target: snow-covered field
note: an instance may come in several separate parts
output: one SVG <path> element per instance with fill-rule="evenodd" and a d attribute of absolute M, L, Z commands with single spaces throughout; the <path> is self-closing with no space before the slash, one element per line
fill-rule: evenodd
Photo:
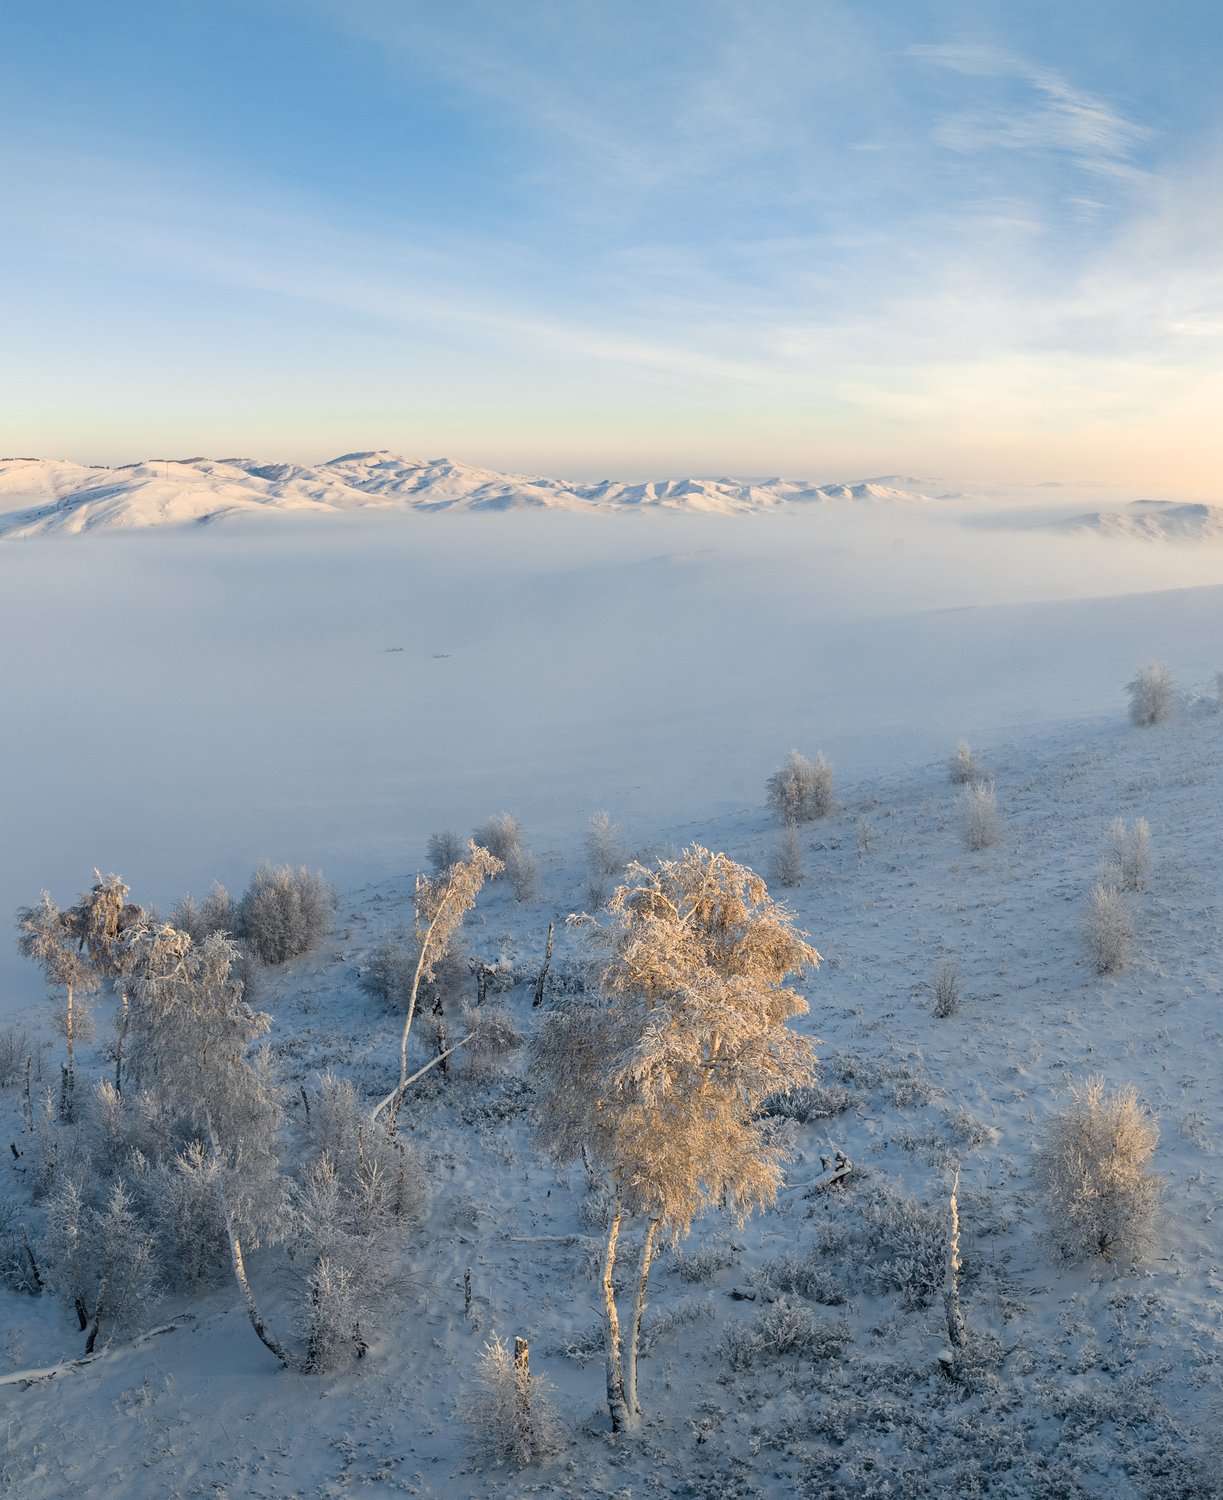
<path fill-rule="evenodd" d="M 503 882 L 486 890 L 466 932 L 469 951 L 513 980 L 505 1000 L 525 1032 L 546 925 L 586 903 L 580 839 L 590 814 L 608 807 L 634 848 L 703 843 L 766 871 L 778 837 L 764 807 L 764 781 L 792 746 L 832 758 L 840 809 L 804 831 L 805 883 L 786 894 L 827 962 L 804 983 L 832 1114 L 794 1127 L 795 1156 L 779 1207 L 739 1228 L 710 1216 L 687 1249 L 717 1246 L 709 1267 L 664 1255 L 650 1284 L 657 1340 L 643 1364 L 643 1433 L 610 1439 L 598 1359 L 580 1358 L 599 1310 L 582 1173 L 549 1168 L 530 1145 L 521 1067 L 425 1084 L 405 1117 L 428 1165 L 431 1200 L 368 1356 L 341 1377 L 287 1376 L 255 1340 L 231 1289 L 149 1310 L 173 1330 L 43 1382 L 4 1384 L 4 1479 L 29 1500 L 62 1495 L 501 1494 L 1187 1496 L 1212 1493 L 1198 1458 L 1217 1452 L 1221 1320 L 1219 1162 L 1223 735 L 1213 674 L 1223 667 L 1223 547 L 1083 521 L 1101 502 L 1081 493 L 1014 505 L 1000 500 L 770 506 L 761 514 L 278 515 L 200 529 L 10 541 L 0 546 L 4 787 L 0 911 L 32 901 L 44 885 L 67 904 L 100 866 L 161 907 L 216 878 L 239 890 L 259 857 L 320 866 L 342 888 L 341 907 L 325 949 L 265 975 L 260 996 L 282 1080 L 294 1092 L 327 1066 L 350 1073 L 371 1098 L 396 1081 L 396 1022 L 363 994 L 356 977 L 378 937 L 410 921 L 411 879 L 430 831 L 513 809 L 543 864 L 539 896 L 520 904 Z M 1157 1249 L 1136 1271 L 1059 1264 L 1040 1240 L 1041 1206 L 1028 1169 L 1044 1123 L 1087 1072 L 1134 1085 L 1160 1118 L 1164 1206 Z M 473 1466 L 454 1414 L 490 1330 L 530 1336 L 533 1369 L 551 1377 L 568 1436 L 560 1458 L 518 1477 Z M 1132 896 L 1139 953 L 1118 976 L 1097 977 L 1082 937 L 1087 896 L 1116 816 L 1149 820 L 1156 859 L 1147 891 Z M 952 1161 L 960 1164 L 965 1303 L 976 1363 L 965 1381 L 941 1375 L 942 1310 L 912 1252 L 928 1220 L 896 1193 L 941 1211 Z M 821 1357 L 732 1355 L 725 1330 L 770 1315 L 761 1271 L 787 1253 L 817 1268 L 772 1265 L 772 1284 L 829 1334 Z M 6 1370 L 27 1372 L 81 1352 L 74 1319 L 58 1304 L 3 1291 Z M 946 761 L 961 735 L 971 740 L 998 786 L 1001 842 L 967 853 Z M 1181 694 L 1173 722 L 1138 731 L 1125 720 L 1125 682 L 1152 656 L 1170 663 Z M 45 1034 L 39 977 L 10 950 L 0 953 L 0 1009 Z M 957 1016 L 932 1016 L 933 972 L 946 954 L 959 963 L 964 1001 Z M 833 1143 L 856 1163 L 843 1190 L 802 1195 Z M 251 1257 L 273 1318 L 284 1313 L 284 1253 Z M 463 1314 L 463 1271 L 471 1268 L 479 1329 Z M 17 1089 L 1 1096 L 13 1139 L 21 1134 Z M 20 1161 L 4 1189 L 24 1203 Z"/>

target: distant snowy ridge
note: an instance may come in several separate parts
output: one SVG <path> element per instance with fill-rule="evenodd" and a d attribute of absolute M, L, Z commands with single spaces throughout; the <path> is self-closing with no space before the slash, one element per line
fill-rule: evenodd
<path fill-rule="evenodd" d="M 1223 540 L 1223 506 L 1209 504 L 1140 499 L 1119 510 L 1096 511 L 1074 516 L 1052 524 L 1051 529 L 1074 532 L 1095 532 L 1106 537 L 1163 541 L 1180 541 Z"/>
<path fill-rule="evenodd" d="M 843 484 L 820 484 L 776 478 L 757 483 L 725 478 L 691 478 L 633 483 L 612 480 L 584 483 L 498 473 L 443 459 L 419 461 L 386 451 L 346 454 L 317 466 L 257 462 L 243 458 L 154 460 L 112 468 L 85 466 L 64 461 L 22 458 L 0 459 L 0 538 L 201 523 L 241 513 L 280 511 L 344 513 L 364 509 L 503 511 L 536 508 L 588 511 L 651 509 L 723 514 L 762 511 L 793 503 L 854 502 L 922 502 L 947 496 L 924 493 L 920 481 L 891 476 Z"/>

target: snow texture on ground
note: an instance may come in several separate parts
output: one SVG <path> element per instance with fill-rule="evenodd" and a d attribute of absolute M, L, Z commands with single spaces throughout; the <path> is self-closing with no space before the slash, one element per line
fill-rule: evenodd
<path fill-rule="evenodd" d="M 833 757 L 839 809 L 801 832 L 805 881 L 786 895 L 826 962 L 802 984 L 824 1065 L 777 1207 L 740 1228 L 713 1214 L 653 1274 L 640 1435 L 610 1436 L 595 1342 L 600 1209 L 578 1169 L 558 1172 L 533 1151 L 522 1063 L 429 1076 L 404 1117 L 430 1171 L 429 1213 L 403 1246 L 403 1279 L 363 1361 L 340 1377 L 280 1373 L 229 1289 L 149 1309 L 147 1341 L 116 1340 L 92 1363 L 33 1378 L 82 1352 L 73 1317 L 49 1300 L 3 1291 L 3 1477 L 23 1500 L 80 1495 L 503 1495 L 1189 1497 L 1219 1494 L 1221 1004 L 1223 723 L 1215 691 L 1223 601 L 1217 552 L 1172 571 L 1148 545 L 951 532 L 888 519 L 865 532 L 768 518 L 730 539 L 698 521 L 633 533 L 521 531 L 395 529 L 257 533 L 195 551 L 163 538 L 90 539 L 86 552 L 39 542 L 1 557 L 6 658 L 4 906 L 33 899 L 41 885 L 70 902 L 98 863 L 162 905 L 217 876 L 238 888 L 259 855 L 322 865 L 345 889 L 327 946 L 262 978 L 279 1076 L 291 1091 L 332 1067 L 374 1098 L 395 1080 L 396 1021 L 362 992 L 357 978 L 379 937 L 410 922 L 411 879 L 429 830 L 514 808 L 543 864 L 539 896 L 521 904 L 503 881 L 483 895 L 465 936 L 471 956 L 495 965 L 506 1003 L 525 1032 L 547 924 L 588 903 L 580 840 L 589 813 L 606 805 L 644 854 L 699 841 L 767 872 L 779 837 L 763 806 L 764 781 L 792 745 Z M 1048 1249 L 1030 1163 L 1046 1122 L 1086 1074 L 1135 1085 L 1161 1124 L 1155 1164 L 1166 1182 L 1158 1245 L 1139 1267 L 1060 1264 Z M 485 1337 L 528 1335 L 533 1369 L 553 1380 L 568 1439 L 559 1458 L 520 1475 L 475 1464 L 457 1418 Z M 1156 858 L 1147 889 L 1129 896 L 1139 941 L 1132 965 L 1101 979 L 1085 948 L 1086 903 L 1115 817 L 1148 819 Z M 942 1218 L 952 1164 L 958 1165 L 969 1362 L 955 1381 L 942 1374 Z M 997 787 L 1001 840 L 968 853 L 946 763 L 966 734 Z M 1123 683 L 1145 656 L 1168 659 L 1180 685 L 1175 719 L 1142 731 L 1125 720 Z M 10 962 L 5 995 L 48 1075 L 58 1068 L 34 973 Z M 278 1248 L 251 1257 L 272 1320 L 283 1318 L 290 1270 Z M 960 968 L 961 1010 L 934 1017 L 933 974 L 946 956 Z M 809 1198 L 804 1190 L 836 1148 L 855 1163 L 844 1186 Z M 21 1146 L 19 1091 L 0 1093 L 10 1137 Z M 557 982 L 576 971 L 572 937 L 562 928 Z M 22 1200 L 22 1164 L 10 1154 L 5 1191 Z M 475 1319 L 464 1315 L 463 1273 L 471 1268 Z"/>

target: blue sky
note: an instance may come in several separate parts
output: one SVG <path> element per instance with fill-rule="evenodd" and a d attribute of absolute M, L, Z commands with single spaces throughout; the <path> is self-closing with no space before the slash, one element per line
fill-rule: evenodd
<path fill-rule="evenodd" d="M 199 452 L 317 459 L 371 445 L 555 474 L 790 473 L 825 479 L 886 472 L 1141 484 L 1184 493 L 1213 493 L 1223 442 L 1214 434 L 1223 400 L 1222 10 L 1211 0 L 1139 6 L 1120 0 L 856 0 L 685 0 L 106 0 L 10 0 L 4 15 L 5 85 L 0 98 L 0 450 L 108 462 Z"/>

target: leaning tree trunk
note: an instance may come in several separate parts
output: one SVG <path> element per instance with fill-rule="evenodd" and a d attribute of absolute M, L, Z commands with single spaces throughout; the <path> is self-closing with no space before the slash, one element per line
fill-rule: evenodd
<path fill-rule="evenodd" d="M 627 1350 L 624 1387 L 626 1403 L 634 1418 L 642 1415 L 637 1393 L 637 1369 L 640 1334 L 646 1302 L 646 1292 L 655 1238 L 659 1225 L 658 1219 L 651 1219 L 647 1228 L 642 1248 L 637 1292 Z"/>
<path fill-rule="evenodd" d="M 241 1242 L 224 1187 L 224 1166 L 220 1144 L 210 1114 L 208 1126 L 212 1149 L 217 1168 L 217 1183 L 219 1200 L 226 1226 L 234 1275 L 242 1292 L 249 1319 L 256 1335 L 285 1368 L 297 1368 L 292 1358 L 272 1332 L 260 1313 L 246 1272 Z"/>
<path fill-rule="evenodd" d="M 618 1313 L 616 1307 L 613 1280 L 616 1251 L 621 1222 L 621 1209 L 617 1206 L 609 1231 L 602 1278 L 605 1307 L 606 1375 L 608 1403 L 614 1432 L 623 1431 L 635 1425 L 636 1419 L 626 1400 L 625 1394 Z"/>

